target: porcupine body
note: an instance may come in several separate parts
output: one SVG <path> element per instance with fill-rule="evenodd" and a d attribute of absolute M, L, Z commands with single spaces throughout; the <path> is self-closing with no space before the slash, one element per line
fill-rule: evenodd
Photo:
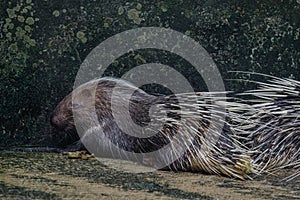
<path fill-rule="evenodd" d="M 123 151 L 143 154 L 156 151 L 172 143 L 171 154 L 166 155 L 162 154 L 158 154 L 145 160 L 143 164 L 155 166 L 157 161 L 162 161 L 168 164 L 161 169 L 170 169 L 176 171 L 185 171 L 204 172 L 210 174 L 217 174 L 242 179 L 247 178 L 249 173 L 253 172 L 252 162 L 247 150 L 238 141 L 235 137 L 234 131 L 230 126 L 225 118 L 227 110 L 223 108 L 227 103 L 224 94 L 216 92 L 180 94 L 165 96 L 154 96 L 146 93 L 140 89 L 125 81 L 119 79 L 109 78 L 102 78 L 83 84 L 74 90 L 60 102 L 54 111 L 51 120 L 52 125 L 61 130 L 62 135 L 68 133 L 75 136 L 80 128 L 85 135 L 81 135 L 81 139 L 87 140 L 86 144 L 90 144 L 95 145 L 95 140 L 98 149 L 109 152 L 113 144 Z M 136 124 L 142 127 L 146 127 L 150 123 L 158 125 L 151 128 L 153 135 L 148 137 L 137 137 L 139 130 L 128 125 L 126 119 L 131 120 Z M 121 151 L 112 155 L 112 157 L 126 159 L 126 155 L 122 155 Z M 117 121 L 126 126 L 126 132 L 120 126 Z M 128 100 L 124 97 L 132 92 L 134 91 Z M 77 123 L 75 128 L 74 113 L 77 117 Z M 115 115 L 121 116 L 121 118 L 116 119 Z M 179 147 L 184 147 L 182 152 Z M 130 119 L 125 117 L 129 114 Z M 85 146 L 89 149 L 89 145 Z"/>

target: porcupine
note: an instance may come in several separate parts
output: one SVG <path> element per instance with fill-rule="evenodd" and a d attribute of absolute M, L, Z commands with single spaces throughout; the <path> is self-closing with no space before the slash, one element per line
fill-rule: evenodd
<path fill-rule="evenodd" d="M 236 120 L 237 127 L 231 127 L 237 131 L 235 132 L 241 132 L 248 141 L 247 143 L 249 150 L 253 152 L 251 156 L 256 167 L 263 172 L 272 172 L 287 167 L 296 169 L 295 173 L 285 178 L 285 180 L 290 180 L 299 176 L 300 174 L 300 82 L 298 81 L 286 78 L 280 78 L 268 75 L 256 73 L 249 73 L 252 74 L 267 77 L 271 80 L 264 82 L 252 81 L 260 86 L 258 89 L 248 91 L 240 94 L 240 95 L 249 97 L 232 113 L 238 113 L 238 110 L 242 111 L 242 115 L 240 112 L 236 117 L 231 116 L 232 119 Z"/>
<path fill-rule="evenodd" d="M 55 109 L 51 118 L 52 125 L 59 129 L 72 135 L 76 135 L 76 128 L 82 129 L 86 133 L 102 131 L 100 136 L 96 134 L 98 137 L 91 140 L 99 140 L 99 148 L 104 151 L 109 151 L 111 147 L 108 143 L 101 142 L 101 138 L 105 137 L 119 148 L 129 152 L 142 153 L 152 152 L 161 148 L 168 144 L 180 134 L 188 138 L 183 144 L 186 148 L 184 152 L 173 162 L 162 168 L 177 171 L 185 171 L 204 172 L 210 174 L 214 174 L 223 175 L 240 179 L 249 178 L 248 174 L 255 171 L 252 165 L 248 150 L 241 145 L 235 137 L 235 133 L 226 120 L 224 120 L 217 114 L 226 115 L 226 110 L 218 109 L 226 104 L 226 98 L 219 95 L 218 92 L 214 93 L 207 92 L 188 94 L 179 94 L 166 96 L 162 95 L 158 96 L 151 95 L 123 80 L 112 78 L 101 78 L 84 84 L 75 89 L 61 101 Z M 158 130 L 151 130 L 157 133 L 150 137 L 142 138 L 134 137 L 130 134 L 125 133 L 117 124 L 112 112 L 112 107 L 117 106 L 116 112 L 122 115 L 127 112 L 126 101 L 123 96 L 133 90 L 135 91 L 130 98 L 129 105 L 129 112 L 132 120 L 137 124 L 141 126 L 145 126 L 152 120 L 159 122 L 163 121 L 163 126 Z M 160 159 L 167 160 L 172 158 L 167 158 L 162 154 L 157 158 L 151 158 L 151 162 L 146 161 L 143 164 L 155 165 L 155 161 Z M 74 125 L 74 113 L 79 115 L 79 125 Z M 149 112 L 154 105 L 159 109 L 151 113 L 153 119 L 150 119 Z M 173 149 L 173 155 L 177 157 L 176 143 Z M 116 85 L 121 88 L 117 92 L 113 92 Z M 218 128 L 218 123 L 224 124 L 219 131 Z M 91 116 L 95 108 L 96 118 Z M 72 102 L 72 96 L 76 98 L 76 102 Z M 217 142 L 210 140 L 213 138 L 218 138 Z M 91 101 L 94 93 L 95 103 Z M 117 101 L 111 101 L 112 96 Z M 175 142 L 182 143 L 177 138 Z M 113 156 L 125 159 L 122 156 Z M 129 128 L 131 132 L 136 131 Z M 216 109 L 216 113 L 211 111 Z M 182 102 L 179 106 L 178 101 Z"/>

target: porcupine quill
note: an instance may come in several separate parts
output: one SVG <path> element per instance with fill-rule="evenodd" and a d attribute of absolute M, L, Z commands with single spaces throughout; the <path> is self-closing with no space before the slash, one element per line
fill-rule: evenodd
<path fill-rule="evenodd" d="M 271 79 L 266 82 L 250 81 L 258 85 L 258 89 L 252 90 L 239 94 L 240 97 L 247 96 L 239 108 L 233 111 L 237 113 L 240 108 L 241 112 L 233 117 L 237 124 L 234 129 L 238 132 L 243 133 L 244 137 L 248 138 L 247 147 L 254 152 L 251 157 L 258 168 L 260 172 L 266 172 L 270 173 L 285 168 L 293 168 L 297 171 L 283 180 L 288 181 L 300 176 L 300 82 L 295 80 L 256 73 L 247 73 L 267 77 Z"/>

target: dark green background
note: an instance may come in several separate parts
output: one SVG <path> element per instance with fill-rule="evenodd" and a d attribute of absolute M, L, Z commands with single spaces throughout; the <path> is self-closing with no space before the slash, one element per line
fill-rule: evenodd
<path fill-rule="evenodd" d="M 52 130 L 49 121 L 50 114 L 60 100 L 72 90 L 74 80 L 81 63 L 92 49 L 106 39 L 120 32 L 134 28 L 148 26 L 171 28 L 186 34 L 201 44 L 210 54 L 219 68 L 226 84 L 227 90 L 241 91 L 251 87 L 246 82 L 234 81 L 228 79 L 243 79 L 254 78 L 246 74 L 227 73 L 231 70 L 257 72 L 300 80 L 299 66 L 300 62 L 300 0 L 264 0 L 260 1 L 250 0 L 213 0 L 191 1 L 176 0 L 154 1 L 105 1 L 79 0 L 26 0 L 12 1 L 2 0 L 0 4 L 0 90 L 1 94 L 0 109 L 0 146 L 39 145 L 53 145 L 57 143 L 50 137 Z M 106 75 L 119 77 L 130 69 L 138 65 L 155 61 L 169 65 L 183 73 L 197 90 L 205 90 L 201 78 L 195 75 L 193 67 L 188 65 L 184 60 L 167 52 L 152 50 L 142 50 L 129 52 L 120 58 L 106 71 Z M 152 92 L 160 92 L 160 89 L 152 88 Z"/>

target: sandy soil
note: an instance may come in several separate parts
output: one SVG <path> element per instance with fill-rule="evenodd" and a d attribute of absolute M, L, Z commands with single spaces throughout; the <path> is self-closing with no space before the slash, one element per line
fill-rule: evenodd
<path fill-rule="evenodd" d="M 0 199 L 111 199 L 300 199 L 300 178 L 287 182 L 281 181 L 284 176 L 291 171 L 285 170 L 273 175 L 263 175 L 247 181 L 234 180 L 230 178 L 183 172 L 177 173 L 166 171 L 154 171 L 129 162 L 109 159 L 91 159 L 87 160 L 75 159 L 69 159 L 61 154 L 49 153 L 34 153 L 8 152 L 0 151 Z"/>

